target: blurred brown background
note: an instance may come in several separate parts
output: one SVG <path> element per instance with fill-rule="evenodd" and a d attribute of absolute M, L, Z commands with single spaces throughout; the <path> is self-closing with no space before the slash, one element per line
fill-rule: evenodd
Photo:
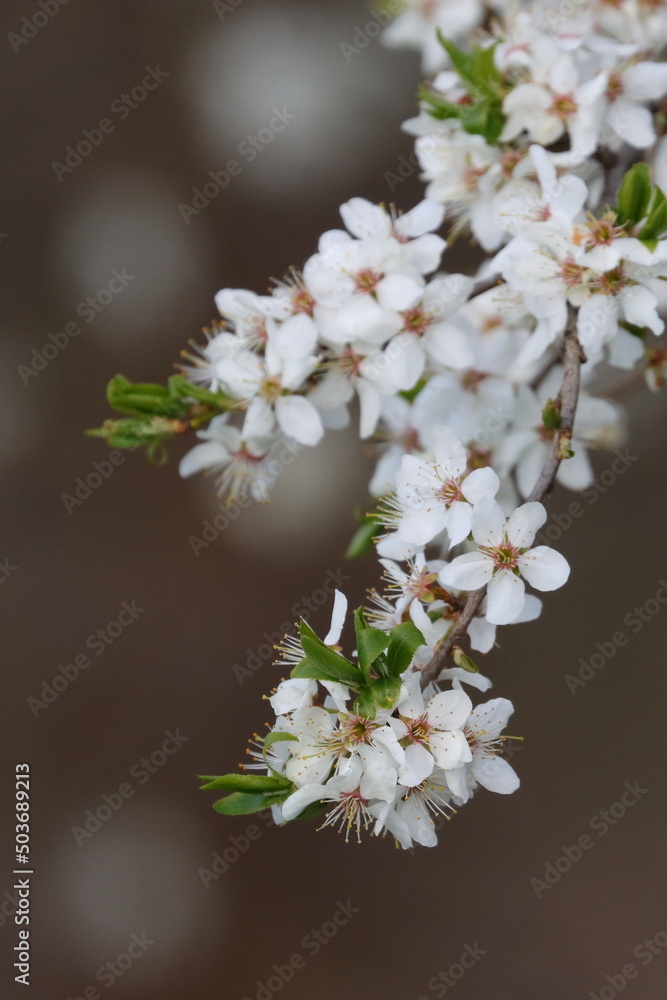
<path fill-rule="evenodd" d="M 571 586 L 548 598 L 541 622 L 506 631 L 484 668 L 516 707 L 512 730 L 527 737 L 514 761 L 523 787 L 508 800 L 483 792 L 444 829 L 437 850 L 395 851 L 389 840 L 353 844 L 304 823 L 279 830 L 258 822 L 259 836 L 225 873 L 207 879 L 215 852 L 231 857 L 252 820 L 218 817 L 194 776 L 234 769 L 247 738 L 271 717 L 261 698 L 279 679 L 269 662 L 240 686 L 233 670 L 339 567 L 355 602 L 377 581 L 374 560 L 344 564 L 353 505 L 364 501 L 371 463 L 350 434 L 329 434 L 321 449 L 302 456 L 280 480 L 272 507 L 248 510 L 195 558 L 189 539 L 219 512 L 211 482 L 178 480 L 176 447 L 167 468 L 150 468 L 140 453 L 131 454 L 79 505 L 62 501 L 107 458 L 107 448 L 81 433 L 107 416 L 104 383 L 118 370 L 136 380 L 164 380 L 180 351 L 214 315 L 213 294 L 224 285 L 265 290 L 268 278 L 304 261 L 322 230 L 337 224 L 337 205 L 354 194 L 410 206 L 421 194 L 414 176 L 391 193 L 385 177 L 412 148 L 398 124 L 413 113 L 420 63 L 414 54 L 385 52 L 375 38 L 347 59 L 341 49 L 370 18 L 363 1 L 244 0 L 236 3 L 72 0 L 43 21 L 36 1 L 4 3 L 2 274 L 6 291 L 0 350 L 1 557 L 7 566 L 0 589 L 5 675 L 0 883 L 1 995 L 57 1000 L 95 995 L 152 1000 L 267 998 L 260 987 L 298 952 L 306 962 L 279 991 L 292 1000 L 376 997 L 393 1000 L 454 995 L 460 1000 L 557 1000 L 615 995 L 629 961 L 638 971 L 624 989 L 628 1000 L 664 998 L 667 953 L 632 952 L 646 938 L 665 942 L 664 647 L 667 608 L 662 607 L 634 633 L 623 618 L 653 598 L 667 569 L 662 496 L 666 485 L 664 399 L 641 388 L 630 394 L 630 465 L 556 542 L 574 567 Z M 33 818 L 32 992 L 12 981 L 13 772 L 18 760 L 31 762 Z M 200 214 L 186 224 L 178 208 L 270 120 L 277 107 L 296 117 Z M 574 696 L 563 679 L 621 628 L 630 639 Z M 85 642 L 133 601 L 144 611 L 99 656 Z M 86 650 L 92 664 L 36 714 L 30 700 Z M 530 884 L 586 833 L 593 846 L 550 889 Z M 114 126 L 76 167 L 65 173 L 52 166 L 106 116 Z M 158 65 L 168 76 L 124 117 L 109 108 Z M 113 268 L 134 277 L 88 324 L 76 308 L 107 288 Z M 134 794 L 89 837 L 74 836 L 87 817 L 129 782 Z M 22 368 L 73 320 L 82 331 L 31 377 Z M 317 953 L 305 935 L 327 923 L 348 899 L 358 911 Z M 602 836 L 596 815 L 619 801 L 627 781 L 646 792 Z M 168 730 L 188 739 L 148 775 L 137 762 L 160 750 Z M 133 934 L 153 942 L 119 977 L 106 967 L 126 952 Z M 483 954 L 457 981 L 464 946 Z M 549 506 L 560 515 L 575 497 L 558 491 Z M 614 456 L 599 454 L 597 472 L 610 470 Z M 458 244 L 445 266 L 464 266 Z"/>

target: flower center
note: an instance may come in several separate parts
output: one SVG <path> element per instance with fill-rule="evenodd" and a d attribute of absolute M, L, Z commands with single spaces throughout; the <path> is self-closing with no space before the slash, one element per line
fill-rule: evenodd
<path fill-rule="evenodd" d="M 345 839 L 348 843 L 350 830 L 356 831 L 357 841 L 361 842 L 361 829 L 366 830 L 374 820 L 367 808 L 367 803 L 358 790 L 341 793 L 337 799 L 334 808 L 327 813 L 324 823 L 317 829 L 322 829 L 327 826 L 335 826 L 340 833 L 345 829 Z"/>
<path fill-rule="evenodd" d="M 368 268 L 358 272 L 355 276 L 355 283 L 358 291 L 369 294 L 373 292 L 381 279 L 381 275 L 372 269 Z"/>
<path fill-rule="evenodd" d="M 562 120 L 569 118 L 577 111 L 577 105 L 573 96 L 569 94 L 557 94 L 554 98 L 551 106 L 549 110 L 554 115 Z"/>
<path fill-rule="evenodd" d="M 403 313 L 403 329 L 408 332 L 420 336 L 424 334 L 428 328 L 430 320 L 429 316 L 420 306 L 412 309 L 408 310 Z"/>
<path fill-rule="evenodd" d="M 584 268 L 576 263 L 571 257 L 563 261 L 560 271 L 560 276 L 565 285 L 570 288 L 583 282 Z"/>
<path fill-rule="evenodd" d="M 504 570 L 509 569 L 513 570 L 517 568 L 520 551 L 509 543 L 506 543 L 489 551 L 493 558 L 495 570 Z"/>
<path fill-rule="evenodd" d="M 460 480 L 456 479 L 448 479 L 443 482 L 440 488 L 439 493 L 440 499 L 444 501 L 445 505 L 448 507 L 453 503 L 457 501 L 465 501 L 460 488 Z"/>
<path fill-rule="evenodd" d="M 408 730 L 406 737 L 412 744 L 428 744 L 428 737 L 432 727 L 431 727 L 425 714 L 416 719 L 405 719 Z"/>

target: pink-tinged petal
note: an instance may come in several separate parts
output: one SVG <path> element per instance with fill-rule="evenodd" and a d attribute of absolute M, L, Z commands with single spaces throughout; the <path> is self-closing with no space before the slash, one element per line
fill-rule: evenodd
<path fill-rule="evenodd" d="M 318 444 L 322 437 L 324 432 L 320 417 L 316 409 L 308 400 L 301 396 L 293 395 L 289 396 L 281 396 L 276 402 L 276 415 L 281 428 L 287 437 L 291 437 L 303 445 L 314 446 Z"/>
<path fill-rule="evenodd" d="M 458 501 L 452 503 L 447 512 L 445 525 L 451 547 L 460 543 L 468 536 L 470 532 L 473 508 L 470 504 Z"/>
<path fill-rule="evenodd" d="M 398 771 L 398 779 L 401 784 L 407 787 L 414 787 L 430 776 L 435 765 L 434 758 L 425 747 L 419 744 L 412 744 L 405 749 L 405 759 Z"/>
<path fill-rule="evenodd" d="M 473 470 L 463 481 L 461 485 L 461 492 L 468 502 L 475 505 L 485 497 L 494 498 L 500 486 L 500 481 L 495 471 L 489 467 Z"/>
<path fill-rule="evenodd" d="M 455 767 L 472 760 L 472 754 L 464 734 L 458 730 L 443 732 L 430 732 L 429 737 L 429 746 L 438 766 L 445 770 Z"/>
<path fill-rule="evenodd" d="M 521 579 L 509 570 L 502 570 L 495 575 L 488 584 L 486 618 L 494 625 L 504 625 L 513 622 L 521 612 L 523 608 L 525 595 L 525 587 Z"/>
<path fill-rule="evenodd" d="M 506 520 L 503 511 L 495 500 L 487 497 L 483 497 L 475 504 L 472 521 L 472 532 L 474 540 L 478 545 L 488 547 L 496 547 L 503 544 Z"/>
<path fill-rule="evenodd" d="M 487 790 L 501 794 L 511 794 L 519 787 L 520 781 L 514 769 L 502 757 L 494 756 L 474 760 L 472 767 L 473 774 L 477 781 Z"/>
<path fill-rule="evenodd" d="M 334 607 L 332 612 L 332 616 L 330 629 L 323 641 L 327 645 L 335 645 L 339 640 L 344 624 L 348 604 L 347 599 L 339 590 L 335 590 Z"/>
<path fill-rule="evenodd" d="M 510 543 L 518 548 L 526 548 L 532 545 L 536 533 L 545 522 L 547 518 L 547 514 L 543 505 L 538 502 L 529 502 L 514 510 L 509 518 L 507 526 L 507 532 Z"/>
<path fill-rule="evenodd" d="M 450 586 L 467 591 L 478 589 L 490 581 L 494 566 L 492 558 L 479 551 L 473 551 L 457 557 L 440 571 L 439 580 L 445 587 Z"/>
<path fill-rule="evenodd" d="M 448 478 L 457 478 L 464 473 L 467 465 L 467 458 L 465 449 L 457 436 L 448 426 L 436 426 L 433 432 L 433 449 L 436 462 Z"/>
<path fill-rule="evenodd" d="M 462 690 L 451 690 L 438 693 L 430 700 L 427 706 L 427 717 L 430 725 L 439 730 L 448 730 L 461 729 L 468 719 L 472 710 L 472 703 L 468 695 Z"/>
<path fill-rule="evenodd" d="M 559 588 L 565 584 L 570 574 L 570 568 L 568 563 L 562 555 L 548 546 L 537 546 L 520 557 L 518 561 L 519 568 L 522 574 L 531 586 L 540 591 L 551 591 Z"/>

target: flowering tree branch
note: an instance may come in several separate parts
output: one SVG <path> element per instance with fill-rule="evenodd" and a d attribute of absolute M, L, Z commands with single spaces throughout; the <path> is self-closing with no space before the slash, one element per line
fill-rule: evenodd
<path fill-rule="evenodd" d="M 564 336 L 563 347 L 564 375 L 556 405 L 559 418 L 558 428 L 554 431 L 552 447 L 538 480 L 527 498 L 527 502 L 538 502 L 543 500 L 553 487 L 560 463 L 569 456 L 574 422 L 579 394 L 581 364 L 585 359 L 578 339 L 576 310 L 570 305 L 568 323 Z M 468 595 L 464 606 L 453 629 L 436 649 L 433 656 L 422 670 L 421 685 L 423 689 L 435 681 L 451 655 L 456 659 L 461 652 L 460 645 L 466 634 L 469 626 L 477 614 L 486 594 L 487 587 L 482 587 Z"/>
<path fill-rule="evenodd" d="M 538 618 L 544 594 L 564 586 L 571 570 L 561 553 L 534 541 L 548 514 L 542 502 L 555 484 L 581 491 L 595 481 L 588 450 L 620 442 L 621 409 L 589 389 L 601 363 L 643 375 L 652 390 L 667 378 L 667 357 L 657 291 L 667 276 L 667 199 L 648 164 L 661 165 L 655 106 L 667 93 L 667 65 L 657 59 L 667 38 L 667 13 L 651 5 L 590 0 L 571 25 L 544 0 L 527 0 L 512 16 L 492 18 L 490 6 L 459 0 L 409 1 L 383 37 L 388 45 L 421 43 L 426 72 L 434 77 L 420 92 L 419 114 L 402 126 L 413 136 L 427 196 L 406 213 L 354 197 L 340 207 L 344 228 L 325 233 L 301 272 L 293 270 L 266 295 L 225 287 L 215 296 L 219 317 L 166 385 L 134 384 L 119 375 L 109 383 L 108 402 L 121 416 L 90 432 L 115 447 L 145 447 L 152 461 L 163 461 L 171 439 L 194 431 L 198 441 L 179 463 L 182 477 L 210 469 L 227 503 L 243 496 L 266 502 L 285 451 L 317 446 L 325 433 L 349 425 L 353 400 L 359 404 L 359 437 L 374 440 L 380 457 L 369 486 L 372 507 L 349 547 L 354 557 L 375 548 L 386 585 L 349 617 L 355 636 L 348 656 L 341 638 L 348 616 L 345 595 L 336 591 L 330 630 L 322 638 L 302 619 L 278 647 L 276 669 L 284 674 L 268 699 L 276 716 L 265 738 L 252 743 L 243 773 L 202 776 L 204 789 L 226 793 L 213 806 L 223 815 L 242 815 L 270 807 L 278 824 L 315 816 L 350 835 L 389 834 L 401 847 L 436 844 L 434 815 L 448 818 L 480 788 L 507 795 L 520 781 L 501 753 L 513 704 L 503 697 L 472 703 L 492 686 L 473 661 L 494 649 L 498 629 Z M 473 276 L 447 272 L 452 242 L 468 232 L 487 257 Z M 448 24 L 466 25 L 453 39 L 441 35 Z M 448 224 L 450 249 L 438 233 Z"/>

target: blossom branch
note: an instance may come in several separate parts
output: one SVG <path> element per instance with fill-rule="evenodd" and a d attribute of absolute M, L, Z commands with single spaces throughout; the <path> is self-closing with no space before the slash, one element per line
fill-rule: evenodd
<path fill-rule="evenodd" d="M 577 331 L 577 311 L 569 305 L 568 322 L 564 336 L 563 349 L 564 373 L 557 404 L 560 416 L 560 425 L 554 433 L 552 449 L 539 477 L 526 501 L 541 501 L 552 488 L 561 462 L 568 454 L 579 395 L 580 383 L 580 369 L 585 357 L 580 344 Z M 422 689 L 436 679 L 449 656 L 456 653 L 472 621 L 479 610 L 487 590 L 486 586 L 470 593 L 454 627 L 442 642 L 422 671 L 421 683 Z"/>

